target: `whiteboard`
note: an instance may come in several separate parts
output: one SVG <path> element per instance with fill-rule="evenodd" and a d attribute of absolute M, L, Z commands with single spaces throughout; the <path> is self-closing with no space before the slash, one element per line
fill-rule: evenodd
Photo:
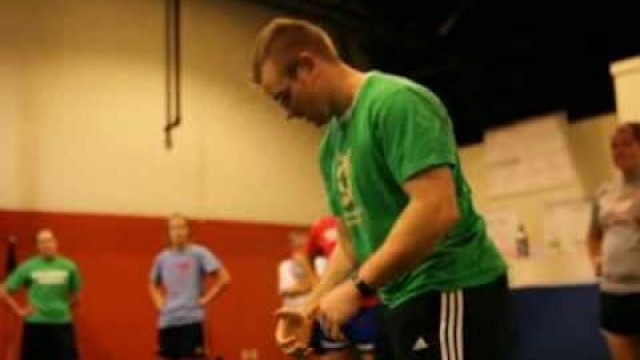
<path fill-rule="evenodd" d="M 567 125 L 566 114 L 558 113 L 529 119 L 512 125 L 486 131 L 484 138 L 486 148 L 485 155 L 485 165 L 487 172 L 488 195 L 494 197 L 517 194 L 568 185 L 578 181 L 577 172 L 569 146 L 566 134 Z"/>
<path fill-rule="evenodd" d="M 483 215 L 486 223 L 489 236 L 494 242 L 500 252 L 506 259 L 515 258 L 516 256 L 516 243 L 519 226 L 522 222 L 518 213 L 515 209 L 504 208 L 502 209 L 493 209 L 485 211 Z"/>
<path fill-rule="evenodd" d="M 543 218 L 544 234 L 543 238 L 545 251 L 549 254 L 555 254 L 559 255 L 573 253 L 586 254 L 587 248 L 586 239 L 591 220 L 592 209 L 592 205 L 590 201 L 582 199 L 575 199 L 571 200 L 565 200 L 546 202 L 544 206 Z"/>

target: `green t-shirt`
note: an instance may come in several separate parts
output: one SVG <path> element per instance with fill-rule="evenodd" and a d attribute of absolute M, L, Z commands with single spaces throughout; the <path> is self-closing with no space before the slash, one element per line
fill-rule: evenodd
<path fill-rule="evenodd" d="M 321 146 L 320 162 L 331 210 L 345 222 L 352 240 L 357 260 L 361 264 L 380 247 L 408 202 L 408 197 L 401 186 L 413 176 L 423 171 L 443 166 L 450 167 L 454 179 L 458 205 L 461 216 L 459 220 L 422 263 L 416 268 L 392 281 L 383 288 L 381 294 L 384 302 L 393 307 L 427 291 L 442 291 L 485 284 L 505 273 L 506 265 L 487 233 L 484 221 L 474 208 L 471 197 L 471 191 L 461 171 L 451 121 L 444 106 L 434 94 L 427 89 L 407 79 L 372 71 L 367 77 L 350 109 L 341 117 L 332 120 Z M 430 219 L 424 219 L 426 225 Z"/>
<path fill-rule="evenodd" d="M 22 264 L 12 272 L 6 281 L 5 285 L 8 291 L 13 292 L 17 291 L 24 287 L 28 289 L 28 296 L 30 304 L 36 311 L 25 320 L 29 323 L 56 324 L 65 324 L 73 321 L 70 306 L 70 296 L 79 290 L 81 283 L 79 272 L 74 262 L 61 256 L 48 260 L 41 256 L 35 256 Z"/>

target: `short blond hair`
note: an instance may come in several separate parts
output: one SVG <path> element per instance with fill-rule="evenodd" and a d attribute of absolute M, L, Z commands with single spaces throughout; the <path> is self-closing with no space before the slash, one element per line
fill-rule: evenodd
<path fill-rule="evenodd" d="M 339 55 L 331 38 L 327 32 L 318 26 L 304 20 L 289 18 L 276 18 L 266 25 L 260 32 L 256 39 L 253 55 L 252 68 L 252 79 L 255 84 L 261 84 L 262 80 L 262 67 L 268 59 L 273 59 L 278 62 L 281 66 L 290 62 L 301 52 L 306 51 L 318 56 L 327 61 L 340 61 Z"/>

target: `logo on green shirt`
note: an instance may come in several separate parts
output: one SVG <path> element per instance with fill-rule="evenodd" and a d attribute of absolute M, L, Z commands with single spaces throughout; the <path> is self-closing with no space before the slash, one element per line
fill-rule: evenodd
<path fill-rule="evenodd" d="M 345 153 L 339 154 L 337 158 L 336 175 L 337 188 L 340 194 L 340 200 L 343 210 L 343 215 L 342 215 L 345 225 L 349 227 L 356 226 L 362 222 L 362 210 L 358 207 L 354 197 L 353 191 L 351 159 L 351 151 L 347 150 Z"/>

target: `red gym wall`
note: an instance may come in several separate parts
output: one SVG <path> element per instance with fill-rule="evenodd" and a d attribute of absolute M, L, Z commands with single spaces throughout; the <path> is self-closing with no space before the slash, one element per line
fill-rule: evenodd
<path fill-rule="evenodd" d="M 93 215 L 62 213 L 0 211 L 0 238 L 5 239 L 9 234 L 19 237 L 18 257 L 22 261 L 33 253 L 33 234 L 39 227 L 51 227 L 60 239 L 62 252 L 75 260 L 80 267 L 85 283 L 76 317 L 80 347 L 83 359 L 96 360 L 130 360 L 151 359 L 155 348 L 155 313 L 147 292 L 149 270 L 154 256 L 164 247 L 165 225 L 163 218 L 104 215 Z M 287 253 L 287 234 L 293 227 L 277 225 L 219 221 L 194 221 L 193 228 L 195 237 L 219 256 L 231 273 L 232 283 L 227 292 L 211 306 L 209 316 L 210 334 L 215 353 L 221 353 L 225 359 L 239 359 L 243 348 L 256 348 L 260 359 L 278 359 L 282 358 L 273 341 L 274 320 L 272 314 L 279 304 L 277 293 L 277 264 Z M 0 264 L 7 259 L 3 245 Z M 6 340 L 8 334 L 0 334 L 0 341 Z M 5 326 L 0 326 L 0 331 L 6 331 Z"/>

